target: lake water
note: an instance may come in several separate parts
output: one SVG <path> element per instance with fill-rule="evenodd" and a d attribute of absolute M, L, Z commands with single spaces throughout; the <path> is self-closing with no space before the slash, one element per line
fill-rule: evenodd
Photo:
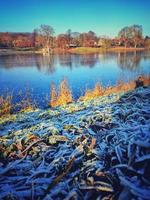
<path fill-rule="evenodd" d="M 86 88 L 93 88 L 96 82 L 100 82 L 104 86 L 110 85 L 114 85 L 118 80 L 128 81 L 135 78 L 139 75 L 144 74 L 150 74 L 150 52 L 131 52 L 125 53 L 113 53 L 85 55 L 68 54 L 47 56 L 37 55 L 14 55 L 0 56 L 0 95 L 2 95 L 9 91 L 13 91 L 14 101 L 18 100 L 17 99 L 17 95 L 20 90 L 25 91 L 25 88 L 29 88 L 32 96 L 41 106 L 45 104 L 45 97 L 50 95 L 50 84 L 53 80 L 57 87 L 63 78 L 67 78 L 69 85 L 72 90 L 74 98 L 77 99 L 81 95 L 82 95 Z"/>

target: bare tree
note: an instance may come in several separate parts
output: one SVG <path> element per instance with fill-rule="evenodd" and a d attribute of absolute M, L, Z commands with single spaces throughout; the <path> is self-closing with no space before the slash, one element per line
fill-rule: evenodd
<path fill-rule="evenodd" d="M 43 46 L 46 51 L 48 51 L 45 53 L 49 53 L 49 51 L 54 47 L 53 40 L 54 42 L 53 38 L 54 39 L 53 37 L 55 32 L 54 31 L 53 27 L 52 27 L 48 25 L 41 25 L 39 30 L 40 34 L 41 36 L 42 34 L 43 40 Z"/>
<path fill-rule="evenodd" d="M 127 46 L 127 42 L 128 44 L 130 40 L 134 45 L 135 49 L 137 46 L 138 45 L 140 45 L 142 37 L 142 26 L 140 25 L 133 25 L 131 26 L 122 28 L 119 32 L 118 35 L 120 39 L 121 37 L 124 41 L 125 47 Z"/>

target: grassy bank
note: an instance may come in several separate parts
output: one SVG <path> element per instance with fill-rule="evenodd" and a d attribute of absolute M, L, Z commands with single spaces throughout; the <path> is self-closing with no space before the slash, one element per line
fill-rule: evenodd
<path fill-rule="evenodd" d="M 126 52 L 139 51 L 143 51 L 146 49 L 144 48 L 131 48 L 119 47 L 115 47 L 104 49 L 106 48 L 101 48 L 85 47 L 79 47 L 77 48 L 69 49 L 68 52 L 73 53 L 80 54 L 84 54 L 97 53 L 112 52 Z"/>
<path fill-rule="evenodd" d="M 118 52 L 128 52 L 132 51 L 130 52 L 135 51 L 142 51 L 147 50 L 145 48 L 141 48 L 127 47 L 128 48 L 122 47 L 113 47 L 108 49 L 107 50 L 107 51 Z"/>
<path fill-rule="evenodd" d="M 73 53 L 80 54 L 84 54 L 97 53 L 101 53 L 106 52 L 106 49 L 102 48 L 87 47 L 76 47 L 78 48 L 73 48 L 68 50 L 68 52 Z"/>

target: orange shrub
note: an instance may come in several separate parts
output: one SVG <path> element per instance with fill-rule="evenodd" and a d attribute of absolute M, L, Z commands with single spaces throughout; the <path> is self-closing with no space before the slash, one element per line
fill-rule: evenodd
<path fill-rule="evenodd" d="M 128 82 L 129 83 L 123 83 L 123 81 L 118 81 L 118 82 L 115 86 L 111 87 L 112 86 L 106 87 L 104 90 L 99 83 L 96 83 L 96 84 L 93 90 L 86 90 L 85 94 L 79 98 L 79 100 L 84 101 L 88 100 L 105 95 L 108 95 L 121 92 L 127 92 L 133 90 L 138 87 L 141 86 L 146 86 L 150 85 L 150 76 L 141 76 L 136 79 L 136 80 Z"/>
<path fill-rule="evenodd" d="M 98 83 L 96 83 L 93 91 L 93 96 L 97 97 L 103 95 L 104 91 L 104 90 L 100 84 Z"/>
<path fill-rule="evenodd" d="M 87 100 L 95 98 L 103 95 L 104 94 L 104 90 L 100 84 L 101 83 L 96 83 L 94 89 L 92 90 L 87 90 L 85 91 L 85 95 L 80 97 L 79 100 L 83 101 L 81 100 Z"/>
<path fill-rule="evenodd" d="M 72 94 L 71 90 L 70 90 L 66 79 L 65 79 L 61 81 L 59 88 L 59 94 L 57 94 L 54 83 L 51 84 L 51 93 L 50 106 L 53 107 L 64 105 L 65 105 L 72 102 L 73 100 Z"/>

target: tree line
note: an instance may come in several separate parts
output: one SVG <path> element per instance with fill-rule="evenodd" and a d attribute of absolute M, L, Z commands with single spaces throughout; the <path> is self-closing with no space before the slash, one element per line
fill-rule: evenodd
<path fill-rule="evenodd" d="M 113 38 L 110 38 L 106 36 L 97 36 L 96 32 L 90 31 L 89 31 L 85 33 L 73 32 L 69 29 L 65 32 L 67 33 L 60 34 L 56 36 L 55 33 L 54 28 L 48 25 L 42 25 L 37 29 L 33 29 L 35 30 L 31 33 L 23 33 L 1 32 L 0 35 L 0 48 L 34 48 L 38 49 L 45 48 L 50 49 L 59 48 L 63 49 L 79 47 L 100 47 L 107 48 L 111 47 L 120 46 L 127 48 L 128 47 L 135 47 L 133 48 L 141 47 L 145 47 L 150 48 L 150 37 L 146 36 L 145 38 L 143 35 L 143 31 L 142 26 L 138 25 L 134 25 L 126 27 L 123 28 L 119 31 L 117 36 Z"/>

